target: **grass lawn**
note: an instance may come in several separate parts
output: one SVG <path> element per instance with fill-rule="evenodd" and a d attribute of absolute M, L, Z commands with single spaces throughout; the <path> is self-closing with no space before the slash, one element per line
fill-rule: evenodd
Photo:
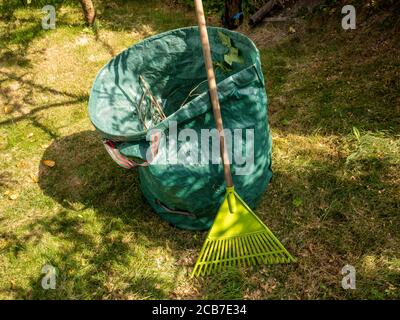
<path fill-rule="evenodd" d="M 192 10 L 158 1 L 97 1 L 98 25 L 96 32 L 84 26 L 80 8 L 75 5 L 58 5 L 56 30 L 41 30 L 41 9 L 18 7 L 0 23 L 0 296 L 4 299 L 243 299 L 400 299 L 400 49 L 398 16 L 380 15 L 380 20 L 364 17 L 356 30 L 344 32 L 340 26 L 340 10 L 298 22 L 265 23 L 251 31 L 244 25 L 239 29 L 255 41 L 261 53 L 269 100 L 269 111 L 273 142 L 273 162 L 274 178 L 256 211 L 293 255 L 298 258 L 298 264 L 261 267 L 251 270 L 232 270 L 207 278 L 191 279 L 189 275 L 206 234 L 179 230 L 162 221 L 153 213 L 140 192 L 137 171 L 120 169 L 107 155 L 88 117 L 87 108 L 89 91 L 97 71 L 115 54 L 146 37 L 170 29 L 196 24 Z M 57 268 L 57 286 L 55 290 L 44 290 L 41 285 L 42 267 L 48 263 Z M 341 268 L 348 263 L 356 268 L 356 290 L 343 290 Z M 54 160 L 54 167 L 43 166 L 42 160 Z"/>

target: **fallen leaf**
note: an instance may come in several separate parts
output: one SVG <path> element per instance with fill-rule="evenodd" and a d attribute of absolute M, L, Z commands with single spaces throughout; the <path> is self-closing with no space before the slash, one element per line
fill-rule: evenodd
<path fill-rule="evenodd" d="M 289 28 L 289 32 L 292 33 L 296 33 L 296 29 L 294 27 L 290 26 Z"/>
<path fill-rule="evenodd" d="M 76 40 L 76 44 L 82 46 L 86 45 L 89 41 L 89 39 L 85 36 L 81 37 L 80 37 Z"/>
<path fill-rule="evenodd" d="M 26 162 L 22 161 L 19 161 L 15 166 L 18 168 L 22 168 L 27 167 L 27 166 Z"/>
<path fill-rule="evenodd" d="M 43 160 L 42 163 L 46 166 L 51 168 L 55 166 L 55 161 L 51 160 Z"/>
<path fill-rule="evenodd" d="M 28 134 L 27 137 L 29 138 L 33 137 L 33 133 L 32 132 Z"/>
<path fill-rule="evenodd" d="M 5 106 L 4 109 L 4 113 L 9 114 L 7 113 L 11 113 L 12 109 L 10 106 Z"/>
<path fill-rule="evenodd" d="M 18 197 L 18 195 L 16 194 L 10 194 L 9 197 L 10 200 L 16 200 Z"/>
<path fill-rule="evenodd" d="M 290 125 L 290 121 L 287 119 L 283 119 L 282 118 L 281 123 L 286 126 Z"/>
<path fill-rule="evenodd" d="M 295 207 L 299 207 L 301 206 L 303 202 L 301 198 L 297 197 L 293 199 L 293 202 L 292 202 Z"/>
<path fill-rule="evenodd" d="M 29 176 L 34 183 L 37 183 L 39 181 L 38 176 L 34 174 L 30 174 L 30 176 Z"/>

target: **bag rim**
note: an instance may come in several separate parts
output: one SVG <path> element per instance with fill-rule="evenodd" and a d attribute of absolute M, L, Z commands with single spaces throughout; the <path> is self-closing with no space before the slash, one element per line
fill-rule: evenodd
<path fill-rule="evenodd" d="M 97 93 L 95 93 L 95 88 L 103 71 L 107 68 L 119 57 L 136 46 L 142 45 L 165 37 L 180 31 L 189 31 L 198 30 L 198 26 L 191 26 L 171 30 L 152 36 L 130 46 L 108 61 L 98 72 L 93 83 L 90 93 L 88 105 L 89 117 L 92 124 L 102 135 L 105 138 L 115 141 L 132 142 L 141 140 L 146 137 L 148 130 L 144 130 L 130 133 L 125 135 L 118 135 L 103 131 L 101 123 L 96 122 L 96 111 Z M 238 32 L 229 30 L 219 27 L 206 27 L 217 31 L 221 30 L 234 36 L 234 40 L 250 46 L 254 49 L 257 55 L 257 62 L 233 74 L 221 81 L 217 84 L 219 97 L 222 101 L 226 93 L 231 90 L 230 85 L 237 78 L 251 71 L 253 71 L 264 87 L 264 78 L 262 72 L 258 69 L 261 68 L 259 58 L 259 51 L 252 40 L 246 36 Z M 187 103 L 150 129 L 155 129 L 164 130 L 168 127 L 168 123 L 175 120 L 179 123 L 203 114 L 211 109 L 210 103 L 204 103 L 202 108 L 198 108 L 199 111 L 193 117 L 193 111 L 190 116 L 183 116 L 194 103 L 198 103 L 210 93 L 208 89 Z"/>

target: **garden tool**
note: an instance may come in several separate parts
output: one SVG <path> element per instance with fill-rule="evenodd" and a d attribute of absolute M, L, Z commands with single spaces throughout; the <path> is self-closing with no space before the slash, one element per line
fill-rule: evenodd
<path fill-rule="evenodd" d="M 225 142 L 222 119 L 217 90 L 217 86 L 213 66 L 202 0 L 195 0 L 195 6 L 204 58 L 212 107 L 220 142 L 220 151 L 226 185 L 226 194 L 208 234 L 192 273 L 192 277 L 208 275 L 222 270 L 230 266 L 250 266 L 260 264 L 290 263 L 296 260 L 285 248 L 269 229 L 256 215 L 234 190 L 227 148 Z"/>

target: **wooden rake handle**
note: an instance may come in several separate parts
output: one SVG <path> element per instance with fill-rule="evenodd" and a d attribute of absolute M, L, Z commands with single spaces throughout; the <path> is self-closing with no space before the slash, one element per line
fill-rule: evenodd
<path fill-rule="evenodd" d="M 216 80 L 214 71 L 213 66 L 205 18 L 202 0 L 194 0 L 197 19 L 199 28 L 202 47 L 206 70 L 207 72 L 208 83 L 214 117 L 216 124 L 217 130 L 219 134 L 220 142 L 220 149 L 221 157 L 224 169 L 224 175 L 226 183 L 229 188 L 233 187 L 233 183 L 231 174 L 230 167 L 229 159 L 227 149 L 225 143 L 225 139 L 224 135 L 222 118 L 218 96 Z"/>

